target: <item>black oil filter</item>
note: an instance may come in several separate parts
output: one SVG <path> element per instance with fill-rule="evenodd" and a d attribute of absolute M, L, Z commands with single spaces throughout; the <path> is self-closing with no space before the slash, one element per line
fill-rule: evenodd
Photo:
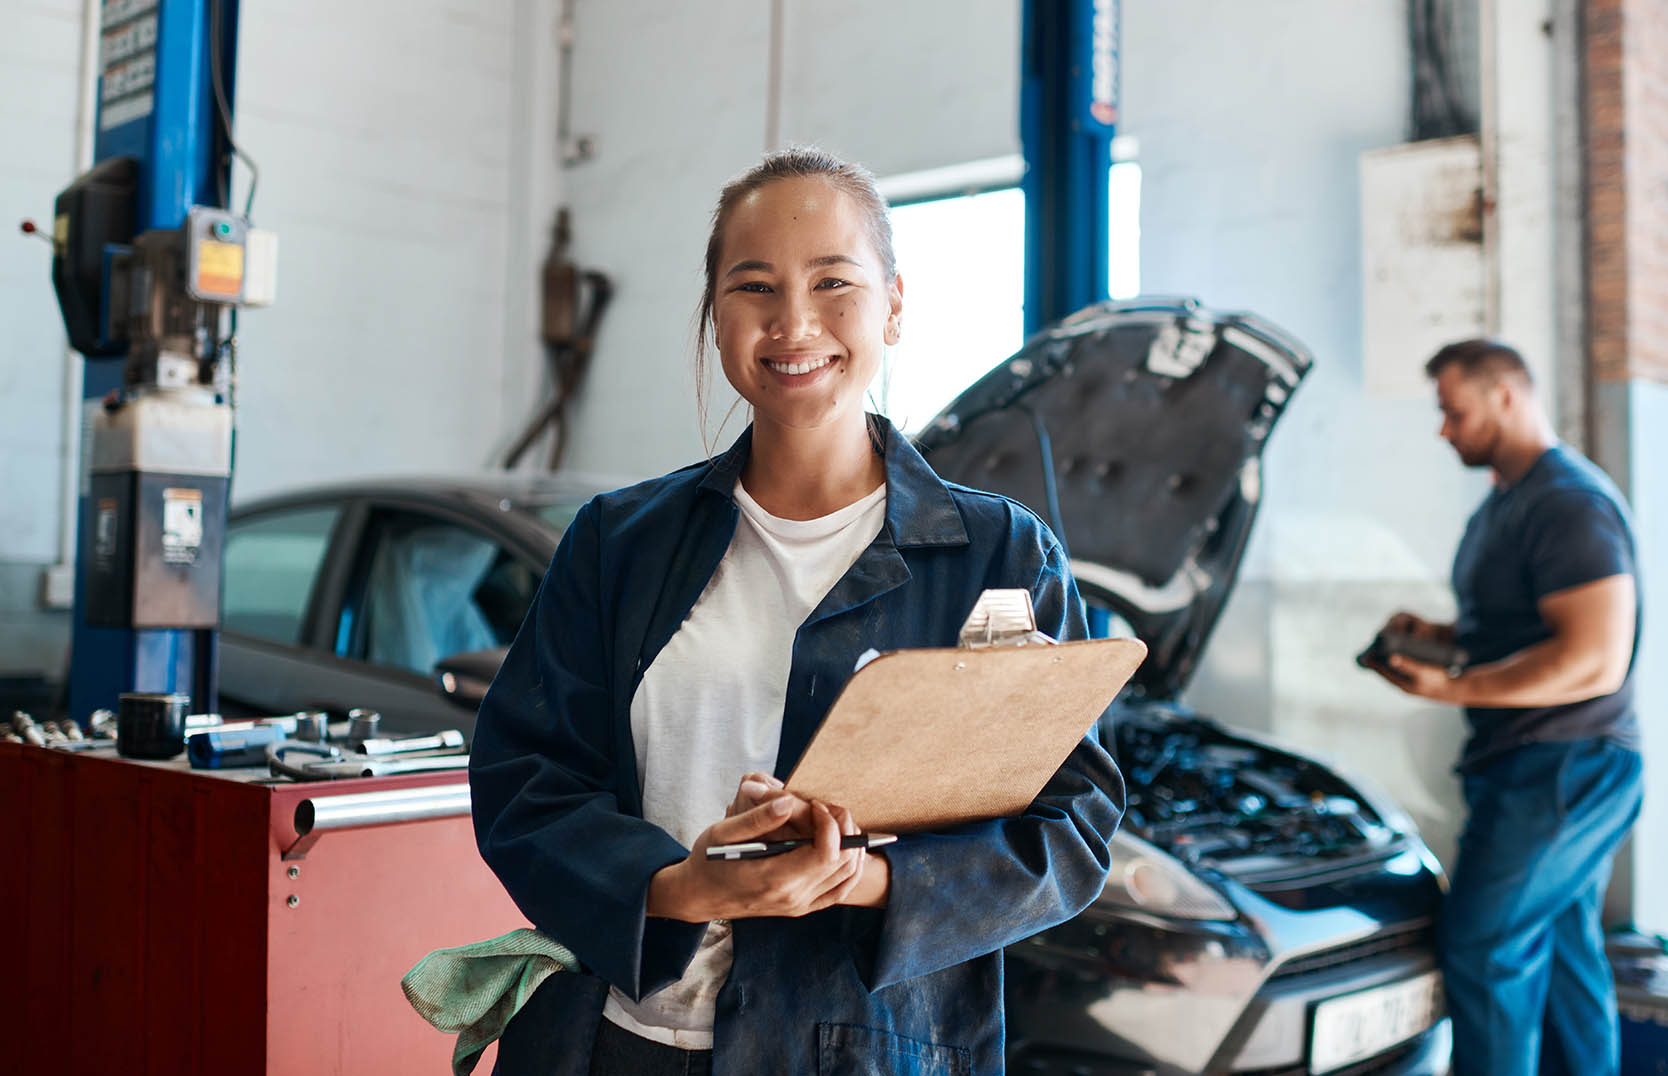
<path fill-rule="evenodd" d="M 185 720 L 191 697 L 182 694 L 124 693 L 119 695 L 116 745 L 119 754 L 126 757 L 149 759 L 172 759 L 185 749 Z"/>

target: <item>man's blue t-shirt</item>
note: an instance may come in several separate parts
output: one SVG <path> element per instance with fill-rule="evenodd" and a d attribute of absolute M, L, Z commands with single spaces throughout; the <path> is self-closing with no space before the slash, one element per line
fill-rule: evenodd
<path fill-rule="evenodd" d="M 1495 661 L 1552 637 L 1552 629 L 1540 618 L 1537 603 L 1549 594 L 1618 574 L 1637 576 L 1635 550 L 1627 508 L 1619 492 L 1599 467 L 1560 443 L 1544 453 L 1524 476 L 1510 486 L 1495 488 L 1470 519 L 1454 560 L 1452 583 L 1459 604 L 1454 640 L 1468 651 L 1473 665 Z M 1639 735 L 1633 708 L 1633 660 L 1618 692 L 1571 704 L 1530 708 L 1466 708 L 1472 734 L 1458 766 L 1462 772 L 1501 752 L 1530 742 L 1561 742 L 1604 737 L 1638 749 Z M 1637 659 L 1639 628 L 1636 622 L 1632 651 Z"/>

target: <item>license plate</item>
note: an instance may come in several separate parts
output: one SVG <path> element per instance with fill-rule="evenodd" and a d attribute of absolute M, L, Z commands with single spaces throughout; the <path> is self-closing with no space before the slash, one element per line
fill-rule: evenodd
<path fill-rule="evenodd" d="M 1329 999 L 1315 1006 L 1309 1071 L 1321 1075 L 1370 1057 L 1427 1030 L 1441 1019 L 1445 1012 L 1440 973 L 1432 971 L 1410 980 Z"/>

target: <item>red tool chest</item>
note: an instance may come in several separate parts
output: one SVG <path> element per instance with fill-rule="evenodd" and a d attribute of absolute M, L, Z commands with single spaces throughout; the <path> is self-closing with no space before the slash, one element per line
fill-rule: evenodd
<path fill-rule="evenodd" d="M 428 1026 L 406 1003 L 398 980 L 427 951 L 492 937 L 527 924 L 477 854 L 468 815 L 336 829 L 321 834 L 298 861 L 282 858 L 296 840 L 295 809 L 304 800 L 376 791 L 460 785 L 461 771 L 311 783 L 266 783 L 238 771 L 192 771 L 183 762 L 151 764 L 122 760 L 109 751 L 76 753 L 0 742 L 0 959 L 7 971 L 0 1023 L 9 1072 L 207 1075 L 447 1073 L 453 1040 Z"/>

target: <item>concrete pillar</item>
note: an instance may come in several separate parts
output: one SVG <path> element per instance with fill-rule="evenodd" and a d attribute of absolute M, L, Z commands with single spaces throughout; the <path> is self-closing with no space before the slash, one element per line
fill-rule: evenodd
<path fill-rule="evenodd" d="M 1552 0 L 1481 0 L 1481 132 L 1485 194 L 1485 316 L 1489 332 L 1509 341 L 1525 355 L 1539 384 L 1553 386 L 1558 340 L 1556 190 L 1553 151 L 1558 114 Z"/>

